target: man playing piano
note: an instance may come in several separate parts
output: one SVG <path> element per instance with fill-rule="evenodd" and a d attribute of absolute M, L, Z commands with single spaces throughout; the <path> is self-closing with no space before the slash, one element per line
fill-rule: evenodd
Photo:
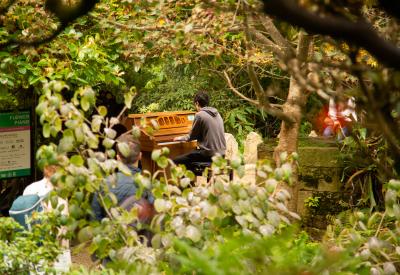
<path fill-rule="evenodd" d="M 226 143 L 224 133 L 224 126 L 223 121 L 218 111 L 214 108 L 208 106 L 209 102 L 209 97 L 207 93 L 203 91 L 198 91 L 194 97 L 194 102 L 197 112 L 195 116 L 192 128 L 189 134 L 184 136 L 176 137 L 175 136 L 174 141 L 188 141 L 197 140 L 197 146 L 198 148 L 188 153 L 178 156 L 173 160 L 176 165 L 183 164 L 189 169 L 193 171 L 192 163 L 197 162 L 212 162 L 211 158 L 216 154 L 225 155 Z"/>

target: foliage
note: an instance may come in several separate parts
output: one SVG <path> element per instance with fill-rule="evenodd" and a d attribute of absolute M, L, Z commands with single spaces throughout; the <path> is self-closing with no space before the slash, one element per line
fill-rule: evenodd
<path fill-rule="evenodd" d="M 280 181 L 289 180 L 291 171 L 288 163 L 274 172 L 267 163 L 261 165 L 257 174 L 265 181 L 257 185 L 245 187 L 245 183 L 239 181 L 232 183 L 224 176 L 212 178 L 214 181 L 206 186 L 192 186 L 190 182 L 195 176 L 183 167 L 171 167 L 171 176 L 168 180 L 164 170 L 161 177 L 139 174 L 135 175 L 135 180 L 139 185 L 139 194 L 145 188 L 152 188 L 156 198 L 155 207 L 159 214 L 154 219 L 151 227 L 157 233 L 152 240 L 153 248 L 149 248 L 139 242 L 138 234 L 130 228 L 130 224 L 136 220 L 136 212 L 129 213 L 117 208 L 115 197 L 110 193 L 99 197 L 109 216 L 100 222 L 90 220 L 91 212 L 90 201 L 93 193 L 102 188 L 107 189 L 104 179 L 118 170 L 126 174 L 130 173 L 126 166 L 115 159 L 114 143 L 115 133 L 110 127 L 119 121 L 116 117 L 106 118 L 107 110 L 104 106 L 96 107 L 94 91 L 89 86 L 76 90 L 70 102 L 66 102 L 59 92 L 69 88 L 62 82 L 44 83 L 43 92 L 36 109 L 43 127 L 43 136 L 60 138 L 57 144 L 42 145 L 37 152 L 37 159 L 40 167 L 55 163 L 59 168 L 51 180 L 56 187 L 50 198 L 57 218 L 65 224 L 68 232 L 64 237 L 72 237 L 76 232 L 79 241 L 83 243 L 90 241 L 90 251 L 101 258 L 110 257 L 113 262 L 143 263 L 149 265 L 154 265 L 164 251 L 170 250 L 174 236 L 185 239 L 198 247 L 206 247 L 221 237 L 222 231 L 237 235 L 241 232 L 260 237 L 280 231 L 282 226 L 291 223 L 286 216 L 299 217 L 288 211 L 285 205 L 290 197 L 285 190 L 276 190 Z M 161 168 L 165 168 L 171 161 L 167 159 L 168 149 L 153 152 L 152 157 Z M 215 176 L 229 168 L 225 159 L 215 157 L 212 170 Z M 57 205 L 57 195 L 69 202 L 69 217 L 61 215 L 61 205 Z M 245 167 L 236 159 L 230 165 L 242 176 Z M 101 143 L 106 151 L 98 151 Z M 120 150 L 124 149 L 123 144 L 118 143 Z M 133 134 L 137 135 L 137 130 L 133 129 Z"/>
<path fill-rule="evenodd" d="M 149 68 L 143 68 L 143 71 L 151 74 L 151 78 L 146 83 L 140 92 L 134 103 L 134 108 L 138 108 L 146 109 L 146 105 L 157 103 L 157 108 L 153 111 L 165 111 L 188 110 L 194 110 L 193 97 L 198 90 L 206 90 L 208 91 L 213 88 L 208 85 L 208 79 L 203 76 L 196 75 L 189 69 L 182 68 L 183 66 L 172 68 L 170 62 L 165 61 L 160 65 Z"/>
<path fill-rule="evenodd" d="M 312 129 L 312 124 L 310 122 L 306 121 L 305 121 L 301 124 L 300 129 L 300 131 L 299 136 L 302 137 L 307 137 L 310 133 Z"/>
<path fill-rule="evenodd" d="M 90 203 L 93 193 L 107 187 L 103 180 L 119 171 L 129 175 L 129 170 L 115 158 L 115 132 L 110 128 L 119 122 L 119 118 L 108 114 L 108 107 L 96 105 L 100 91 L 109 90 L 130 109 L 137 82 L 142 84 L 136 107 L 145 110 L 191 108 L 191 95 L 195 89 L 214 83 L 215 77 L 198 76 L 199 68 L 208 65 L 222 77 L 224 72 L 234 83 L 242 97 L 257 98 L 255 105 L 261 108 L 260 102 L 272 98 L 282 104 L 279 91 L 288 85 L 288 76 L 281 70 L 287 70 L 291 77 L 310 92 L 315 92 L 322 96 L 344 94 L 356 96 L 360 107 L 371 111 L 369 116 L 382 127 L 386 140 L 377 139 L 370 144 L 363 130 L 359 130 L 357 139 L 345 139 L 345 151 L 354 154 L 355 143 L 365 155 L 372 155 L 376 163 L 366 161 L 361 173 L 354 172 L 352 179 L 360 178 L 362 188 L 370 186 L 378 164 L 384 161 L 383 166 L 399 170 L 399 161 L 396 157 L 396 150 L 389 150 L 390 158 L 385 155 L 386 141 L 390 148 L 397 149 L 398 73 L 381 68 L 364 50 L 335 41 L 316 40 L 305 75 L 299 74 L 299 62 L 288 55 L 284 59 L 280 54 L 286 46 L 269 53 L 264 47 L 275 48 L 267 43 L 252 43 L 242 29 L 251 27 L 268 39 L 279 40 L 261 24 L 247 22 L 250 8 L 257 8 L 259 2 L 213 1 L 220 9 L 213 9 L 198 1 L 103 1 L 91 14 L 78 20 L 50 43 L 36 48 L 10 47 L 0 52 L 1 90 L 10 93 L 14 89 L 35 87 L 41 94 L 36 110 L 41 119 L 43 137 L 55 139 L 37 151 L 38 166 L 56 164 L 60 167 L 52 179 L 55 190 L 50 199 L 53 203 L 58 195 L 70 202 L 70 216 L 64 216 L 54 202 L 54 219 L 35 228 L 59 227 L 58 221 L 68 228 L 67 238 L 76 236 L 81 243 L 90 245 L 90 252 L 111 261 L 105 273 L 124 272 L 153 273 L 160 272 L 207 272 L 226 273 L 246 270 L 254 273 L 303 272 L 316 273 L 395 274 L 398 263 L 399 182 L 395 180 L 389 181 L 385 195 L 386 209 L 369 216 L 357 211 L 345 222 L 338 222 L 328 230 L 325 243 L 327 247 L 310 244 L 300 235 L 300 240 L 286 231 L 294 215 L 285 206 L 291 195 L 280 189 L 280 185 L 291 180 L 293 159 L 274 170 L 266 163 L 259 163 L 257 170 L 260 183 L 249 185 L 240 180 L 244 167 L 237 159 L 228 166 L 222 158 L 214 158 L 212 180 L 205 186 L 192 186 L 193 175 L 184 168 L 172 166 L 170 179 L 165 169 L 170 163 L 167 150 L 155 151 L 152 156 L 162 170 L 155 175 L 144 174 L 134 176 L 140 191 L 151 187 L 155 195 L 158 214 L 150 228 L 156 232 L 151 248 L 146 246 L 130 224 L 137 222 L 136 212 L 127 212 L 118 208 L 115 196 L 108 193 L 100 198 L 108 216 L 100 222 L 92 221 Z M 50 263 L 56 254 L 57 241 L 54 232 L 47 229 L 36 233 L 18 231 L 11 247 L 6 235 L 0 242 L 3 254 L 18 253 L 16 260 L 30 270 L 43 257 Z M 17 16 L 4 16 L 5 26 L 0 31 L 2 41 L 14 33 L 31 38 L 55 28 L 51 16 L 43 10 L 43 2 L 34 7 L 35 1 L 20 1 L 20 5 L 12 10 Z M 221 87 L 216 84 L 215 95 L 226 109 L 229 125 L 240 134 L 254 127 L 253 119 L 258 115 L 254 108 L 238 108 L 239 103 L 227 104 L 230 94 L 220 95 Z M 363 17 L 366 9 L 343 9 L 329 2 L 305 1 L 304 5 L 318 10 L 322 4 L 324 13 L 338 13 L 348 18 Z M 253 65 L 261 83 L 268 87 L 255 96 L 257 81 L 252 81 L 250 90 L 245 74 Z M 276 30 L 283 31 L 289 46 L 299 37 L 296 28 L 279 25 Z M 219 174 L 233 168 L 240 177 L 232 182 Z M 16 224 L 2 219 L 0 232 L 9 232 Z M 389 169 L 385 176 L 377 177 L 382 184 L 397 174 Z M 2 267 L 4 272 L 17 272 L 21 266 L 7 266 L 6 260 Z M 39 247 L 35 243 L 48 237 L 50 244 Z M 199 62 L 184 75 L 185 64 Z M 238 270 L 231 270 L 233 258 L 240 263 Z M 371 210 L 374 209 L 372 191 L 368 187 Z M 16 104 L 14 99 L 6 99 L 4 105 Z M 282 81 L 274 87 L 271 76 Z M 372 22 L 379 23 L 380 18 L 367 17 Z M 31 263 L 25 262 L 31 255 L 35 256 Z M 159 105 L 149 105 L 161 98 Z M 36 10 L 43 18 L 33 16 Z M 131 129 L 135 136 L 139 129 Z M 145 224 L 138 227 L 148 229 Z"/>
<path fill-rule="evenodd" d="M 373 133 L 369 134 L 367 129 L 356 125 L 353 130 L 352 136 L 346 138 L 342 143 L 340 155 L 346 166 L 342 178 L 347 178 L 345 184 L 345 188 L 351 191 L 352 197 L 352 205 L 359 207 L 369 207 L 371 210 L 375 208 L 382 208 L 384 204 L 383 191 L 382 183 L 386 182 L 397 173 L 392 166 L 393 161 L 389 155 L 387 144 L 381 136 Z"/>
<path fill-rule="evenodd" d="M 356 253 L 355 256 L 360 257 L 366 266 L 370 268 L 372 274 L 395 274 L 399 268 L 398 264 L 399 260 L 399 245 L 398 241 L 399 227 L 399 205 L 398 203 L 400 182 L 397 180 L 390 180 L 386 186 L 387 190 L 385 196 L 385 206 L 386 208 L 384 212 L 376 212 L 370 215 L 364 213 L 360 211 L 356 211 L 350 215 L 344 215 L 342 219 L 338 219 L 333 226 L 328 227 L 326 235 L 326 240 L 336 245 L 341 249 L 351 249 Z"/>
<path fill-rule="evenodd" d="M 362 265 L 360 259 L 354 259 L 349 253 L 345 252 L 334 251 L 318 243 L 311 242 L 308 237 L 304 232 L 299 233 L 293 228 L 286 228 L 281 234 L 271 236 L 261 239 L 254 238 L 250 236 L 239 236 L 235 238 L 226 238 L 223 242 L 215 244 L 204 251 L 200 251 L 182 242 L 178 242 L 177 245 L 180 249 L 179 253 L 177 257 L 182 265 L 180 271 L 184 274 L 194 271 L 199 274 L 305 274 L 319 274 L 323 273 L 330 274 L 337 274 L 341 272 L 348 274 L 366 274 L 367 270 Z"/>
<path fill-rule="evenodd" d="M 361 254 L 362 244 L 344 241 L 350 232 L 347 226 L 342 229 L 342 234 L 335 238 L 328 230 L 329 243 L 336 242 L 340 244 L 338 249 L 308 243 L 304 234 L 298 238 L 287 229 L 297 215 L 289 211 L 286 206 L 290 196 L 285 189 L 280 189 L 280 185 L 291 180 L 291 166 L 296 160 L 296 155 L 287 158 L 282 154 L 282 166 L 273 170 L 267 162 L 260 162 L 257 169 L 258 183 L 250 185 L 240 179 L 245 169 L 239 160 L 233 160 L 229 165 L 223 158 L 214 157 L 212 169 L 213 175 L 207 185 L 193 185 L 194 174 L 181 166 L 175 167 L 168 158 L 169 149 L 155 150 L 151 156 L 161 169 L 156 175 L 136 174 L 134 178 L 139 186 L 139 194 L 146 188 L 151 188 L 156 198 L 155 207 L 158 213 L 149 228 L 138 223 L 137 228 L 153 230 L 152 246 L 147 247 L 131 224 L 137 221 L 137 211 L 127 212 L 118 208 L 115 197 L 110 192 L 100 197 L 108 216 L 100 222 L 91 220 L 90 201 L 93 193 L 102 188 L 107 188 L 104 179 L 118 171 L 129 174 L 129 170 L 115 158 L 114 143 L 115 133 L 110 127 L 119 121 L 117 117 L 107 117 L 107 107 L 96 106 L 95 93 L 90 87 L 83 87 L 74 92 L 70 102 L 65 100 L 59 92 L 69 88 L 62 82 L 44 83 L 43 92 L 36 110 L 43 125 L 43 136 L 58 136 L 58 142 L 42 146 L 37 153 L 38 164 L 42 167 L 49 164 L 57 164 L 59 168 L 51 180 L 56 188 L 49 198 L 55 209 L 53 219 L 47 226 L 66 226 L 68 231 L 63 238 L 76 238 L 83 244 L 89 244 L 89 250 L 98 257 L 111 259 L 106 273 L 133 271 L 138 273 L 177 272 L 185 273 L 195 271 L 207 273 L 211 270 L 226 274 L 231 272 L 230 260 L 240 258 L 239 270 L 262 274 L 266 272 L 315 272 L 344 272 L 362 274 L 371 269 L 393 269 L 392 261 L 398 261 L 394 253 L 396 244 L 392 243 L 379 257 L 366 261 Z M 397 218 L 397 181 L 391 181 L 388 186 L 386 213 L 371 216 L 390 217 Z M 64 216 L 61 212 L 62 206 L 57 206 L 57 196 L 68 200 L 70 216 Z M 372 232 L 358 222 L 350 227 L 361 237 Z M 232 183 L 224 173 L 232 168 L 238 176 Z M 388 235 L 380 230 L 384 225 L 378 225 L 377 236 L 387 242 Z M 22 237 L 13 243 L 18 246 L 25 246 L 29 239 Z M 58 242 L 53 232 L 52 241 L 55 247 Z M 10 253 L 11 248 L 5 247 L 2 253 Z M 166 171 L 167 165 L 171 165 L 170 177 Z M 224 257 L 230 248 L 232 257 Z M 136 136 L 139 130 L 134 128 L 131 132 Z M 41 230 L 40 236 L 50 234 Z M 292 252 L 290 259 L 286 256 L 288 251 Z M 125 147 L 120 142 L 119 146 L 122 151 Z M 105 150 L 98 150 L 101 143 Z M 384 226 L 390 226 L 390 218 Z M 8 223 L 1 223 L 1 229 Z M 26 250 L 19 251 L 26 256 Z M 126 105 L 132 103 L 127 99 Z"/>
<path fill-rule="evenodd" d="M 32 218 L 40 221 L 33 226 L 31 231 L 25 231 L 13 218 L 1 218 L 0 235 L 0 270 L 2 274 L 29 274 L 34 271 L 39 272 L 54 272 L 52 265 L 59 252 L 59 246 L 57 240 L 57 233 L 60 224 L 54 217 L 36 214 L 37 217 Z"/>
<path fill-rule="evenodd" d="M 248 133 L 252 132 L 256 127 L 257 118 L 263 117 L 263 113 L 253 106 L 248 106 L 241 106 L 230 110 L 227 114 L 225 120 L 225 126 L 228 132 L 236 133 L 236 139 L 240 142 L 244 141 Z"/>
<path fill-rule="evenodd" d="M 318 196 L 314 196 L 316 197 L 310 197 L 304 200 L 305 207 L 306 206 L 310 208 L 318 208 L 319 204 L 320 197 Z"/>

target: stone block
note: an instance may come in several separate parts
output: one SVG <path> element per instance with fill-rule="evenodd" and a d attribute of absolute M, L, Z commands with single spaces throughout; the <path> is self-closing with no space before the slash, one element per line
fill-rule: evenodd
<path fill-rule="evenodd" d="M 231 160 L 233 159 L 238 158 L 239 154 L 238 144 L 236 140 L 233 135 L 229 133 L 225 133 L 226 147 L 225 159 Z"/>
<path fill-rule="evenodd" d="M 324 230 L 330 221 L 329 217 L 347 209 L 339 201 L 346 201 L 346 195 L 341 190 L 341 178 L 344 165 L 340 157 L 340 152 L 336 144 L 333 140 L 317 138 L 311 138 L 309 139 L 299 140 L 298 154 L 299 156 L 299 167 L 298 171 L 299 181 L 297 208 L 297 212 L 302 216 L 305 227 L 312 228 L 319 230 Z M 259 159 L 265 159 L 273 161 L 272 155 L 277 144 L 277 140 L 269 140 L 257 146 Z M 304 201 L 311 197 L 320 197 L 319 202 L 317 207 L 312 208 L 306 207 Z"/>
<path fill-rule="evenodd" d="M 298 150 L 299 158 L 299 162 L 300 166 L 307 167 L 342 167 L 344 166 L 339 157 L 340 152 L 338 148 L 332 147 L 299 147 Z"/>
<path fill-rule="evenodd" d="M 234 180 L 244 182 L 250 184 L 255 184 L 256 182 L 256 165 L 254 164 L 245 164 L 245 173 L 243 177 L 241 179 L 235 172 L 234 175 Z"/>
<path fill-rule="evenodd" d="M 263 142 L 262 137 L 258 134 L 254 132 L 250 132 L 247 136 L 244 145 L 244 163 L 247 164 L 254 164 L 257 162 L 258 158 L 258 153 L 257 155 L 258 149 L 258 145 Z"/>
<path fill-rule="evenodd" d="M 329 168 L 325 167 L 307 167 L 301 166 L 299 169 L 299 178 L 300 190 L 328 191 L 335 192 L 339 191 L 341 186 L 340 177 L 342 172 L 342 168 L 338 167 L 334 168 L 334 167 Z"/>

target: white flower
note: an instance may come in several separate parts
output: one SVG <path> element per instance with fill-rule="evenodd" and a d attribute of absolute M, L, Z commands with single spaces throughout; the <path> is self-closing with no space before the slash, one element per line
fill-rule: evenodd
<path fill-rule="evenodd" d="M 275 230 L 275 229 L 272 225 L 268 224 L 264 225 L 263 225 L 259 227 L 259 232 L 264 236 L 269 236 L 273 234 Z"/>
<path fill-rule="evenodd" d="M 174 228 L 178 228 L 178 227 L 183 225 L 183 221 L 182 217 L 178 216 L 176 217 L 172 220 L 171 225 Z"/>

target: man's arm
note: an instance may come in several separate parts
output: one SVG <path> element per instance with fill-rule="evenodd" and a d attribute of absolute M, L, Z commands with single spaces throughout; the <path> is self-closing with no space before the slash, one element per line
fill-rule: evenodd
<path fill-rule="evenodd" d="M 189 139 L 189 135 L 184 135 L 186 136 L 179 136 L 174 138 L 173 141 L 188 141 Z"/>
<path fill-rule="evenodd" d="M 184 136 L 175 137 L 174 140 L 175 141 L 183 141 L 200 140 L 202 135 L 202 132 L 201 121 L 200 117 L 196 114 L 194 120 L 192 128 L 189 134 Z"/>
<path fill-rule="evenodd" d="M 337 121 L 337 109 L 336 104 L 333 98 L 331 97 L 329 100 L 329 108 L 328 115 L 333 121 Z"/>

